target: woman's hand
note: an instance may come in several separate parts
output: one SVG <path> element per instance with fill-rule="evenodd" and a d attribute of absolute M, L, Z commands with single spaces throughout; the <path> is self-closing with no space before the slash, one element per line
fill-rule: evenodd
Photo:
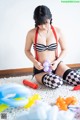
<path fill-rule="evenodd" d="M 59 62 L 56 60 L 55 61 L 51 63 L 51 69 L 54 70 L 56 69 Z"/>
<path fill-rule="evenodd" d="M 35 68 L 39 70 L 43 69 L 43 67 L 41 63 L 37 61 L 37 62 L 34 63 Z"/>

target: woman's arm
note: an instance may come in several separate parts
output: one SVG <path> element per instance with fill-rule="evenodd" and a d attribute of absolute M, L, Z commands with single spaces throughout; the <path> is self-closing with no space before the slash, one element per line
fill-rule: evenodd
<path fill-rule="evenodd" d="M 51 66 L 54 71 L 56 69 L 58 64 L 59 64 L 59 62 L 63 60 L 63 59 L 66 55 L 67 51 L 67 47 L 66 42 L 62 33 L 58 28 L 57 30 L 58 42 L 60 46 L 60 53 L 57 59 L 58 60 L 53 61 Z"/>
<path fill-rule="evenodd" d="M 64 37 L 61 31 L 58 29 L 58 36 L 59 34 L 58 40 L 60 47 L 61 50 L 59 56 L 57 60 L 59 64 L 60 61 L 62 61 L 62 59 L 66 56 L 67 52 L 67 45 Z"/>
<path fill-rule="evenodd" d="M 29 59 L 29 60 L 33 62 L 33 65 L 36 61 L 36 60 L 31 52 L 31 47 L 33 43 L 32 36 L 32 35 L 31 31 L 29 31 L 26 37 L 25 49 L 25 53 L 26 55 Z"/>
<path fill-rule="evenodd" d="M 28 57 L 31 62 L 32 60 L 32 62 L 37 69 L 43 69 L 43 68 L 40 62 L 37 61 L 31 52 L 31 47 L 33 43 L 33 40 L 34 36 L 32 31 L 29 31 L 26 37 L 25 49 L 25 53 L 27 57 Z"/>

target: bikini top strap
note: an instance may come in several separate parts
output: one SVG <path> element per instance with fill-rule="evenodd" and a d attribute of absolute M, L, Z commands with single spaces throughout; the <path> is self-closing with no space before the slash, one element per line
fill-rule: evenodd
<path fill-rule="evenodd" d="M 54 36 L 56 40 L 57 45 L 58 45 L 58 41 L 56 33 L 54 28 L 51 24 L 51 28 L 54 34 Z M 35 41 L 35 47 L 37 43 L 38 31 L 39 28 L 37 27 L 35 35 L 35 39 L 34 43 Z M 58 58 L 58 46 L 55 52 L 56 58 Z M 38 60 L 38 56 L 36 48 L 35 50 L 35 54 L 36 60 Z"/>
<path fill-rule="evenodd" d="M 36 47 L 38 34 L 38 29 L 40 28 L 37 27 L 35 35 L 35 39 L 34 44 L 35 42 L 35 47 Z M 38 60 L 38 56 L 36 48 L 35 49 L 35 54 L 36 60 Z"/>
<path fill-rule="evenodd" d="M 51 24 L 51 28 L 54 34 L 55 40 L 56 38 L 57 48 L 55 52 L 56 58 L 58 58 L 58 42 L 57 35 L 53 26 Z"/>

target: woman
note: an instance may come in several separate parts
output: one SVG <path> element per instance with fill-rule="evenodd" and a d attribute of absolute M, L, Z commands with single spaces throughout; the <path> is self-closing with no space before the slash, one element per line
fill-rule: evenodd
<path fill-rule="evenodd" d="M 80 75 L 74 71 L 72 70 L 62 62 L 62 60 L 66 54 L 66 52 L 67 50 L 65 41 L 61 32 L 60 29 L 52 26 L 52 15 L 50 10 L 47 6 L 41 5 L 35 8 L 33 17 L 35 22 L 35 28 L 31 29 L 27 34 L 25 48 L 25 53 L 28 58 L 33 62 L 34 66 L 34 75 L 37 81 L 49 87 L 54 88 L 60 87 L 63 83 L 63 79 L 68 83 L 72 85 L 75 85 L 80 84 Z M 52 73 L 50 75 L 49 73 L 44 71 L 44 67 L 43 65 L 46 60 L 49 60 L 50 64 L 50 68 L 52 69 Z M 32 44 L 35 52 L 35 57 L 34 57 L 31 52 L 31 48 Z M 59 43 L 61 50 L 61 52 L 58 56 L 58 43 Z"/>

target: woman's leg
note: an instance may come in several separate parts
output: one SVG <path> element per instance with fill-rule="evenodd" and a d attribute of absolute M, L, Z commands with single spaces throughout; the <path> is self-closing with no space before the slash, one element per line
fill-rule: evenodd
<path fill-rule="evenodd" d="M 55 74 L 54 73 L 50 74 L 40 71 L 36 69 L 33 69 L 37 71 L 35 72 L 34 70 L 34 73 L 36 73 L 35 76 L 36 80 L 40 83 L 45 84 L 43 85 L 47 86 L 51 88 L 55 88 L 60 87 L 63 83 L 63 79 Z M 42 73 L 39 73 L 40 72 Z M 38 73 L 38 74 L 37 75 L 37 73 Z"/>
<path fill-rule="evenodd" d="M 63 77 L 64 81 L 65 79 L 68 84 L 76 86 L 76 85 L 80 84 L 80 73 L 79 75 L 76 71 L 71 69 L 62 62 L 61 62 L 57 68 L 56 73 L 58 75 L 62 77 Z"/>
<path fill-rule="evenodd" d="M 70 84 L 71 85 L 75 86 L 79 84 L 80 84 L 80 74 L 78 73 L 74 70 L 68 69 L 68 71 L 67 69 L 63 75 L 63 79 L 67 81 L 66 82 Z"/>
<path fill-rule="evenodd" d="M 51 73 L 53 74 L 45 74 L 42 78 L 42 83 L 46 86 L 52 88 L 56 88 L 60 87 L 63 83 L 63 79 L 55 74 Z"/>

